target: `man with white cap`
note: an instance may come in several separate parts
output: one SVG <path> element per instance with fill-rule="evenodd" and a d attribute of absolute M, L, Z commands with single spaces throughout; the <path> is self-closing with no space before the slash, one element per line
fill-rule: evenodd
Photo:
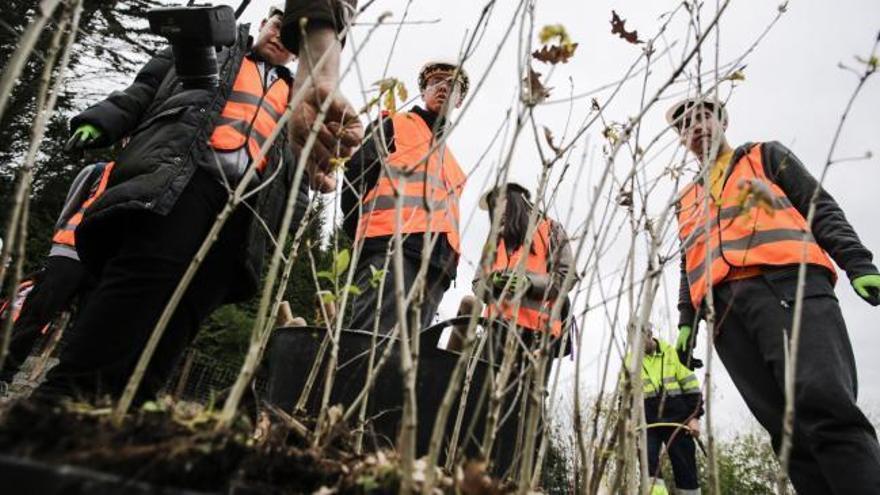
<path fill-rule="evenodd" d="M 353 302 L 351 327 L 372 330 L 377 319 L 380 333 L 390 332 L 398 319 L 394 262 L 386 263 L 386 258 L 395 247 L 394 236 L 398 231 L 403 237 L 402 242 L 404 296 L 413 287 L 424 254 L 430 256 L 418 324 L 424 327 L 429 325 L 444 293 L 455 276 L 460 253 L 459 224 L 459 199 L 467 179 L 446 142 L 445 134 L 451 112 L 460 106 L 468 90 L 469 81 L 466 72 L 454 61 L 430 61 L 420 69 L 418 82 L 425 108 L 415 106 L 409 111 L 385 115 L 370 127 L 371 136 L 347 163 L 342 200 L 344 230 L 362 250 L 356 267 L 355 284 L 363 291 Z M 387 265 L 381 295 L 374 273 Z"/>
<path fill-rule="evenodd" d="M 678 348 L 689 357 L 694 341 L 693 330 L 708 308 L 706 296 L 711 290 L 716 327 L 715 347 L 736 386 L 755 417 L 770 434 L 774 449 L 780 449 L 786 394 L 786 374 L 800 263 L 807 264 L 795 386 L 795 419 L 788 475 L 799 494 L 857 494 L 880 493 L 880 452 L 874 428 L 856 404 L 857 386 L 855 361 L 845 324 L 833 288 L 837 275 L 832 259 L 845 271 L 858 295 L 874 306 L 879 303 L 880 277 L 869 250 L 865 248 L 833 198 L 822 188 L 792 152 L 778 142 L 746 143 L 733 150 L 724 134 L 730 119 L 722 102 L 706 98 L 690 98 L 675 104 L 666 117 L 680 135 L 682 144 L 701 162 L 701 174 L 681 191 L 677 205 L 682 258 L 679 303 L 680 316 Z M 809 226 L 806 220 L 814 192 L 818 194 L 814 219 Z"/>

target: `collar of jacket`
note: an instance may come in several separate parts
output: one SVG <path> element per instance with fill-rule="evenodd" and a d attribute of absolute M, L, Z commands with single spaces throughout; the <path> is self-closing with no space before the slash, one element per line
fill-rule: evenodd
<path fill-rule="evenodd" d="M 752 148 L 760 143 L 747 142 L 734 149 L 734 150 L 722 181 L 726 182 L 733 169 L 732 165 L 737 163 L 740 159 L 748 153 Z M 703 185 L 704 182 L 702 173 L 698 173 L 695 182 L 698 184 Z"/>
<path fill-rule="evenodd" d="M 447 127 L 447 122 L 443 119 L 440 118 L 438 114 L 429 110 L 416 105 L 417 106 L 412 107 L 411 112 L 417 114 L 425 122 L 429 129 L 431 129 L 433 134 L 436 125 L 437 132 L 435 134 L 438 136 L 442 135 L 445 131 Z"/>

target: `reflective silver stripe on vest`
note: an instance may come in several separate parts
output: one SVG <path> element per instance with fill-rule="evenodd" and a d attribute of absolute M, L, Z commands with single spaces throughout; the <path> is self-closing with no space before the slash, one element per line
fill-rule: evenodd
<path fill-rule="evenodd" d="M 686 250 L 690 248 L 693 243 L 695 243 L 698 238 L 704 234 L 706 225 L 702 221 L 688 236 L 682 243 L 682 248 Z M 726 207 L 721 209 L 720 214 L 720 220 L 728 220 L 736 217 L 748 210 L 738 205 Z M 775 197 L 773 201 L 773 206 L 774 210 L 784 210 L 793 206 L 787 197 Z M 709 222 L 714 223 L 718 221 L 714 215 Z"/>
<path fill-rule="evenodd" d="M 416 171 L 412 172 L 406 171 L 394 166 L 390 166 L 383 170 L 383 175 L 387 178 L 393 180 L 402 180 L 408 183 L 428 183 L 435 187 L 445 191 L 448 187 L 446 183 L 439 177 L 433 174 L 429 174 L 424 171 Z M 454 191 L 446 191 L 451 193 Z"/>
<path fill-rule="evenodd" d="M 684 390 L 689 391 L 699 388 L 699 383 L 696 375 L 692 374 L 687 377 L 681 382 L 681 386 Z"/>
<path fill-rule="evenodd" d="M 247 104 L 261 108 L 265 111 L 277 122 L 280 117 L 280 115 L 265 98 L 261 98 L 255 95 L 245 92 L 233 90 L 229 96 L 228 101 Z"/>
<path fill-rule="evenodd" d="M 721 257 L 722 250 L 730 250 L 739 251 L 757 247 L 765 244 L 777 242 L 797 240 L 803 240 L 805 232 L 799 229 L 773 229 L 775 230 L 759 231 L 743 238 L 723 242 L 720 247 L 713 248 L 711 256 L 713 260 Z M 689 271 L 687 275 L 690 284 L 695 283 L 703 274 L 705 270 L 705 258 L 694 269 Z M 815 242 L 811 234 L 807 233 L 807 242 Z"/>
<path fill-rule="evenodd" d="M 254 126 L 248 129 L 248 123 L 238 119 L 231 118 L 220 116 L 217 126 L 226 125 L 231 127 L 247 138 L 254 138 L 258 145 L 262 148 L 266 138 L 261 135 Z"/>
<path fill-rule="evenodd" d="M 363 206 L 363 214 L 375 211 L 394 210 L 397 208 L 397 200 L 394 196 L 382 195 L 366 202 Z M 445 213 L 448 222 L 457 233 L 459 229 L 459 223 L 447 209 L 447 200 L 430 200 L 426 202 L 430 208 L 431 213 Z M 402 201 L 402 208 L 419 208 L 426 212 L 425 208 L 425 198 L 421 196 L 403 196 Z"/>
<path fill-rule="evenodd" d="M 401 202 L 403 208 L 411 207 L 414 208 L 425 208 L 426 206 L 433 212 L 441 212 L 446 210 L 447 202 L 444 200 L 428 200 L 421 196 L 403 196 Z M 387 195 L 383 195 L 372 199 L 363 205 L 363 213 L 384 210 L 393 210 L 397 208 L 398 202 L 397 198 Z"/>

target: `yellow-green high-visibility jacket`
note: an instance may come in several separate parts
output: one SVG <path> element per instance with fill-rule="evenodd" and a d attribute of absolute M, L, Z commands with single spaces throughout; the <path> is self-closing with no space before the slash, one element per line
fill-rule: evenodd
<path fill-rule="evenodd" d="M 641 366 L 646 419 L 648 423 L 669 421 L 678 423 L 689 417 L 699 417 L 702 413 L 702 398 L 699 380 L 693 372 L 681 363 L 674 348 L 662 340 L 654 339 L 658 343 L 656 352 L 644 356 Z M 631 362 L 631 357 L 627 355 L 627 362 Z"/>

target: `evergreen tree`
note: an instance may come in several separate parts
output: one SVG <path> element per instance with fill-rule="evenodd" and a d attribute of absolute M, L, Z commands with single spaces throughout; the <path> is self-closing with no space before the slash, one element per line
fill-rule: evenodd
<path fill-rule="evenodd" d="M 156 50 L 160 39 L 149 34 L 145 14 L 147 10 L 161 4 L 158 0 L 133 0 L 111 1 L 86 0 L 84 6 L 79 35 L 74 46 L 64 90 L 59 96 L 55 113 L 49 124 L 36 164 L 31 196 L 25 266 L 26 272 L 38 269 L 48 251 L 54 226 L 72 179 L 86 163 L 112 158 L 112 150 L 98 150 L 81 157 L 72 157 L 61 151 L 69 135 L 68 118 L 107 94 L 108 88 L 126 86 L 132 79 L 135 72 Z M 17 172 L 29 143 L 30 127 L 34 119 L 36 96 L 50 37 L 56 28 L 61 8 L 46 26 L 15 87 L 0 125 L 0 211 L 8 213 Z M 0 34 L 0 66 L 5 67 L 18 44 L 20 36 L 34 16 L 37 2 L 21 0 L 10 0 L 0 3 L 0 16 L 4 24 Z M 0 220 L 0 237 L 5 237 L 6 217 Z"/>

